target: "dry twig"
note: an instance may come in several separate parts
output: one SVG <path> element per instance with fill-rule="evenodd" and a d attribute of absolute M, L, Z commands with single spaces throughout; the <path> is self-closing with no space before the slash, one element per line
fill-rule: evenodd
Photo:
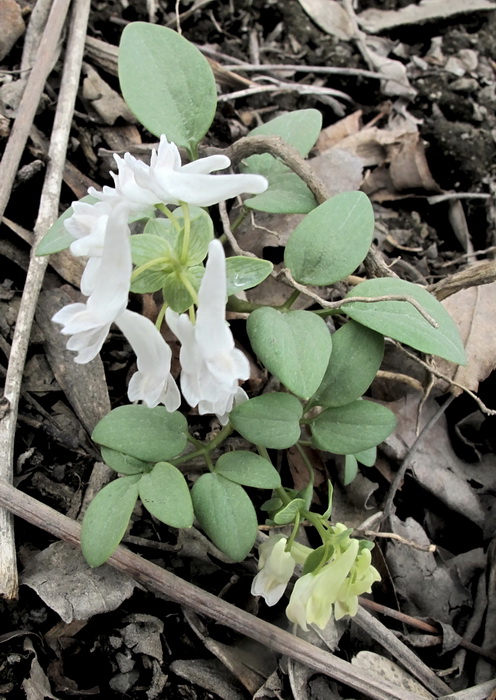
<path fill-rule="evenodd" d="M 51 137 L 48 163 L 35 230 L 35 244 L 45 233 L 57 217 L 62 176 L 74 105 L 77 93 L 90 5 L 90 0 L 79 0 L 74 7 L 58 104 Z M 22 377 L 35 308 L 47 264 L 47 258 L 38 258 L 32 254 L 19 310 L 5 385 L 5 397 L 9 402 L 9 410 L 0 424 L 0 478 L 8 482 L 12 480 L 14 449 L 14 439 Z M 31 82 L 35 78 L 33 86 L 34 93 L 38 100 L 46 77 L 44 71 L 47 65 L 44 52 L 50 54 L 48 39 L 55 43 L 63 24 L 68 6 L 68 0 L 55 0 L 40 46 L 39 59 L 32 72 L 25 93 L 28 103 L 25 108 L 32 111 L 31 122 L 36 109 L 29 94 Z M 13 525 L 11 515 L 0 508 L 0 594 L 7 598 L 17 598 L 17 573 Z M 23 96 L 20 113 L 21 124 L 5 161 L 5 171 L 8 178 L 13 167 L 15 177 L 16 154 L 21 155 L 25 144 L 24 133 L 29 131 L 29 118 L 22 112 Z M 38 69 L 39 64 L 43 64 L 43 70 Z M 10 139 L 5 153 L 11 144 Z"/>

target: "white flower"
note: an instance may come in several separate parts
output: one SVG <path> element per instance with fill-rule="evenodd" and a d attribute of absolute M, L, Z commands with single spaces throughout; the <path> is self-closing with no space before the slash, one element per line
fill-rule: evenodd
<path fill-rule="evenodd" d="M 114 320 L 117 325 L 127 338 L 137 356 L 138 371 L 131 378 L 128 388 L 128 396 L 131 401 L 142 400 L 150 409 L 162 402 L 170 412 L 174 411 L 179 407 L 181 399 L 178 387 L 170 372 L 171 358 L 171 351 L 161 334 L 151 320 L 139 314 L 126 310 Z"/>
<path fill-rule="evenodd" d="M 65 220 L 64 227 L 75 239 L 70 246 L 71 253 L 76 256 L 101 257 L 103 251 L 103 247 L 108 218 L 113 208 L 106 202 L 99 202 L 92 204 L 81 201 L 76 201 L 71 205 L 73 210 L 72 216 Z"/>
<path fill-rule="evenodd" d="M 168 142 L 166 136 L 161 135 L 158 151 L 153 150 L 149 167 L 130 156 L 126 161 L 133 171 L 136 183 L 146 189 L 155 192 L 156 200 L 166 204 L 178 204 L 182 202 L 203 207 L 215 204 L 243 193 L 259 194 L 267 189 L 268 183 L 264 176 L 253 174 L 241 174 L 211 175 L 212 171 L 228 168 L 231 160 L 225 155 L 215 155 L 193 161 L 185 165 L 181 165 L 181 158 L 176 145 Z"/>
<path fill-rule="evenodd" d="M 316 573 L 311 572 L 299 578 L 294 587 L 286 613 L 289 620 L 300 625 L 306 632 L 309 624 L 316 624 L 319 628 L 324 629 L 329 621 L 333 609 L 333 605 L 336 601 L 341 588 L 355 562 L 359 546 L 358 540 L 351 539 L 346 551 L 325 565 Z"/>
<path fill-rule="evenodd" d="M 288 539 L 281 535 L 270 535 L 267 541 L 262 544 L 259 548 L 259 562 L 258 566 L 259 570 L 252 583 L 251 592 L 253 596 L 263 596 L 267 605 L 272 606 L 276 604 L 283 595 L 288 583 L 294 573 L 295 562 L 290 552 L 286 552 L 285 549 Z"/>
<path fill-rule="evenodd" d="M 112 213 L 107 222 L 102 258 L 90 258 L 97 261 L 97 266 L 93 271 L 91 283 L 91 293 L 86 303 L 76 303 L 67 305 L 54 315 L 52 321 L 63 325 L 62 333 L 71 336 L 67 344 L 67 349 L 79 352 L 74 362 L 83 364 L 93 359 L 99 352 L 108 333 L 111 324 L 124 310 L 127 305 L 132 265 L 129 239 L 128 210 L 125 205 L 120 205 Z"/>
<path fill-rule="evenodd" d="M 151 215 L 154 206 L 159 200 L 153 191 L 152 191 L 145 186 L 137 183 L 135 178 L 135 174 L 139 169 L 141 165 L 146 173 L 150 168 L 130 154 L 126 153 L 123 160 L 118 154 L 114 154 L 114 158 L 117 164 L 118 169 L 118 173 L 110 172 L 114 181 L 115 187 L 104 186 L 101 192 L 92 187 L 88 188 L 88 193 L 92 196 L 112 207 L 114 207 L 123 202 L 127 204 L 130 213 L 141 213 Z"/>
<path fill-rule="evenodd" d="M 209 245 L 209 255 L 198 295 L 198 307 L 195 325 L 186 314 L 180 316 L 169 308 L 166 312 L 166 321 L 181 343 L 180 360 L 182 368 L 181 381 L 181 388 L 184 398 L 192 407 L 197 406 L 200 414 L 215 413 L 223 425 L 227 423 L 227 415 L 236 404 L 247 399 L 246 393 L 238 386 L 238 380 L 249 379 L 250 369 L 248 360 L 242 352 L 235 348 L 232 334 L 225 320 L 226 288 L 226 271 L 224 250 L 219 240 L 213 240 Z"/>

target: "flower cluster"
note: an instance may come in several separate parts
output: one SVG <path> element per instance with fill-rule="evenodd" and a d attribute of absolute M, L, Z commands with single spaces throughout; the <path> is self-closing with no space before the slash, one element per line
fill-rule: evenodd
<path fill-rule="evenodd" d="M 132 267 L 129 220 L 153 215 L 155 208 L 170 205 L 194 205 L 206 207 L 242 193 L 259 194 L 267 188 L 267 181 L 262 176 L 246 174 L 211 175 L 213 171 L 228 167 L 231 163 L 225 155 L 214 155 L 182 166 L 178 148 L 162 135 L 158 150 L 152 152 L 150 166 L 126 153 L 123 159 L 115 154 L 118 172 L 113 174 L 114 187 L 105 186 L 101 192 L 89 187 L 88 193 L 96 199 L 96 203 L 74 202 L 72 216 L 65 221 L 65 228 L 75 238 L 69 249 L 76 256 L 85 256 L 87 260 L 81 282 L 81 290 L 87 298 L 86 302 L 66 305 L 51 319 L 62 326 L 61 332 L 69 337 L 67 349 L 77 352 L 75 362 L 87 363 L 97 356 L 113 322 L 124 333 L 136 353 L 138 370 L 129 382 L 128 395 L 131 401 L 141 400 L 150 407 L 163 403 L 170 412 L 180 406 L 180 392 L 170 372 L 171 351 L 159 331 L 151 321 L 127 309 Z M 234 345 L 232 334 L 225 320 L 226 288 L 226 271 L 224 251 L 218 240 L 210 242 L 205 270 L 198 294 L 198 305 L 195 324 L 186 316 L 167 310 L 167 321 L 181 343 L 180 359 L 182 364 L 181 387 L 184 398 L 201 413 L 215 413 L 224 424 L 234 404 L 247 398 L 237 382 L 249 377 L 249 361 Z"/>
<path fill-rule="evenodd" d="M 296 581 L 286 611 L 287 617 L 306 631 L 309 624 L 314 624 L 323 630 L 328 623 L 334 608 L 334 617 L 339 619 L 346 615 L 354 616 L 358 609 L 358 596 L 366 592 L 371 592 L 371 587 L 374 582 L 380 580 L 380 575 L 371 564 L 371 551 L 355 539 L 347 538 L 346 542 L 335 547 L 332 556 L 313 571 L 305 574 Z M 283 595 L 292 576 L 296 564 L 303 564 L 307 557 L 314 550 L 294 542 L 287 552 L 288 540 L 280 535 L 271 535 L 260 548 L 259 571 L 253 582 L 251 591 L 253 595 L 263 596 L 268 606 L 275 605 Z M 347 530 L 344 525 L 338 524 L 333 528 L 338 533 Z"/>

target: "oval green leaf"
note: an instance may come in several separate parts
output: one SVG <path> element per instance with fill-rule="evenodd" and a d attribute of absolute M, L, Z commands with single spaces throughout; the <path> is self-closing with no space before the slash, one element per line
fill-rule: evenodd
<path fill-rule="evenodd" d="M 135 22 L 128 25 L 122 33 L 119 49 L 119 78 L 123 96 L 131 110 L 143 125 L 155 136 L 165 134 L 170 141 L 189 150 L 194 149 L 205 134 L 213 121 L 217 102 L 215 80 L 211 69 L 207 61 L 193 44 L 171 29 L 143 22 Z"/>
<path fill-rule="evenodd" d="M 288 172 L 264 173 L 269 183 L 267 190 L 263 193 L 246 199 L 243 203 L 249 208 L 259 211 L 276 214 L 307 214 L 317 207 L 317 202 L 313 194 L 306 184 L 294 172 Z"/>
<path fill-rule="evenodd" d="M 354 455 L 358 462 L 368 467 L 373 467 L 377 459 L 377 447 L 375 446 L 368 449 L 358 453 Z"/>
<path fill-rule="evenodd" d="M 291 311 L 283 314 L 270 306 L 252 311 L 247 323 L 247 331 L 254 351 L 269 371 L 277 377 L 290 391 L 304 399 L 308 399 L 314 393 L 321 383 L 328 365 L 332 344 L 330 332 L 324 320 L 309 311 Z"/>
<path fill-rule="evenodd" d="M 182 473 L 174 465 L 164 462 L 159 462 L 154 466 L 153 470 L 142 477 L 139 483 L 139 496 L 144 506 L 151 514 L 162 522 L 172 527 L 179 528 L 188 528 L 192 526 L 194 517 L 191 496 L 187 483 Z"/>
<path fill-rule="evenodd" d="M 261 395 L 236 406 L 231 412 L 229 418 L 234 428 L 245 438 L 255 444 L 274 449 L 286 449 L 296 443 L 300 436 L 300 428 L 299 421 L 302 415 L 302 407 L 297 398 L 289 394 L 275 392 L 275 393 Z"/>
<path fill-rule="evenodd" d="M 379 404 L 363 400 L 359 400 L 345 406 L 326 409 L 310 423 L 314 445 L 320 449 L 338 454 L 356 454 L 377 445 L 390 435 L 396 424 L 396 419 L 393 413 L 387 408 Z"/>
<path fill-rule="evenodd" d="M 138 496 L 139 475 L 118 478 L 107 485 L 97 494 L 88 507 L 83 520 L 81 532 L 81 546 L 83 554 L 88 563 L 92 567 L 96 567 L 106 562 L 116 549 L 125 533 Z"/>
<path fill-rule="evenodd" d="M 350 484 L 354 480 L 358 473 L 358 464 L 357 460 L 355 456 L 348 453 L 345 457 L 344 473 L 343 484 L 346 486 Z"/>
<path fill-rule="evenodd" d="M 374 379 L 382 361 L 384 350 L 384 340 L 383 336 L 360 324 L 351 321 L 344 325 L 332 335 L 332 350 L 330 358 L 323 380 L 312 399 L 312 403 L 327 407 L 332 407 L 345 405 L 361 397 L 368 388 Z"/>
<path fill-rule="evenodd" d="M 143 461 L 104 446 L 101 446 L 101 450 L 102 458 L 106 464 L 118 473 L 126 475 L 134 475 L 144 473 L 152 468 L 153 463 Z"/>
<path fill-rule="evenodd" d="M 421 306 L 438 324 L 438 328 L 433 327 L 409 301 L 353 302 L 343 306 L 342 311 L 356 321 L 384 335 L 397 340 L 425 353 L 433 354 L 458 364 L 466 364 L 465 351 L 456 325 L 449 314 L 438 300 L 422 287 L 404 280 L 393 278 L 377 278 L 361 283 L 348 293 L 347 297 L 366 297 L 370 298 L 394 295 L 409 296 L 416 300 Z"/>
<path fill-rule="evenodd" d="M 371 244 L 374 228 L 374 216 L 372 206 L 367 196 L 361 192 L 353 191 L 335 195 L 309 213 L 297 227 L 292 234 L 285 249 L 284 261 L 297 281 L 304 284 L 319 285 L 329 285 L 344 279 L 358 267 L 365 257 Z"/>
<path fill-rule="evenodd" d="M 93 432 L 92 439 L 96 442 L 119 452 L 130 455 L 142 461 L 154 463 L 171 459 L 181 453 L 187 445 L 187 420 L 180 412 L 169 413 L 163 405 L 151 408 L 141 405 L 130 405 L 119 407 L 110 412 L 98 423 Z"/>
<path fill-rule="evenodd" d="M 306 508 L 306 501 L 302 498 L 295 498 L 274 515 L 273 519 L 275 524 L 282 525 L 289 524 L 295 521 L 296 516 L 301 510 Z"/>
<path fill-rule="evenodd" d="M 273 269 L 273 264 L 269 261 L 256 258 L 241 256 L 235 256 L 226 258 L 227 296 L 236 294 L 244 290 L 252 288 L 259 284 L 269 276 Z"/>
<path fill-rule="evenodd" d="M 254 507 L 249 497 L 241 486 L 219 475 L 210 473 L 202 475 L 193 486 L 192 497 L 195 514 L 203 530 L 215 545 L 235 561 L 242 561 L 250 551 L 256 540 L 258 523 Z"/>
<path fill-rule="evenodd" d="M 273 489 L 281 486 L 281 482 L 279 474 L 272 464 L 266 459 L 252 452 L 242 450 L 225 453 L 218 459 L 215 469 L 216 473 L 231 481 L 246 486 L 265 489 Z"/>

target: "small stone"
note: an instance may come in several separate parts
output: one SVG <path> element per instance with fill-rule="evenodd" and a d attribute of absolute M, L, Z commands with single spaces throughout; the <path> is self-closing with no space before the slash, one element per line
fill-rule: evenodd
<path fill-rule="evenodd" d="M 15 0 L 0 0 L 0 26 L 2 30 L 0 34 L 0 61 L 6 57 L 13 47 L 16 42 L 25 30 L 25 24 L 23 20 L 20 7 Z"/>

